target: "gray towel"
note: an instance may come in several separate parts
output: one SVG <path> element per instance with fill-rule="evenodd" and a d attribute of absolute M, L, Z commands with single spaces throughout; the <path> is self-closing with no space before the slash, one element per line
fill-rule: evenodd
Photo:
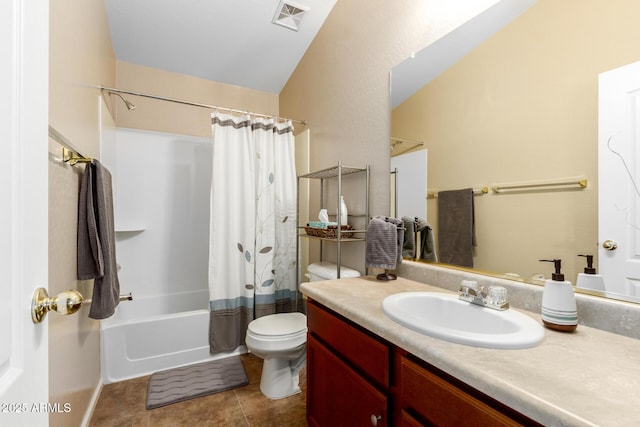
<path fill-rule="evenodd" d="M 473 188 L 460 190 L 442 191 L 438 192 L 438 241 L 440 262 L 455 265 L 467 267 L 473 267 L 473 248 L 476 244 L 475 237 Z"/>
<path fill-rule="evenodd" d="M 435 244 L 434 240 L 433 229 L 430 224 L 423 220 L 419 219 L 416 225 L 416 229 L 420 234 L 420 239 L 421 243 L 420 254 L 419 258 L 428 261 L 437 262 L 438 260 L 435 248 Z"/>
<path fill-rule="evenodd" d="M 435 249 L 433 230 L 429 223 L 425 220 L 420 218 L 411 218 L 406 216 L 402 218 L 405 230 L 404 234 L 403 253 L 403 257 L 422 259 L 428 261 L 437 262 L 437 257 Z M 420 246 L 420 252 L 418 255 L 417 240 L 417 234 L 419 234 Z"/>
<path fill-rule="evenodd" d="M 404 237 L 403 248 L 402 253 L 403 257 L 412 258 L 416 258 L 416 221 L 412 218 L 404 216 L 402 220 L 404 224 Z"/>
<path fill-rule="evenodd" d="M 96 159 L 90 164 L 86 164 L 82 179 L 79 197 L 78 216 L 77 249 L 77 275 L 79 280 L 95 279 L 89 317 L 96 319 L 102 319 L 112 316 L 119 301 L 119 295 L 120 291 L 115 253 L 115 235 L 111 175 L 107 168 L 100 164 Z"/>
<path fill-rule="evenodd" d="M 370 222 L 367 228 L 366 243 L 366 255 L 365 255 L 367 267 L 378 268 L 389 270 L 394 270 L 397 264 L 402 262 L 402 248 L 404 233 L 404 229 L 402 226 L 402 221 L 395 218 L 389 218 L 381 216 L 375 216 Z"/>

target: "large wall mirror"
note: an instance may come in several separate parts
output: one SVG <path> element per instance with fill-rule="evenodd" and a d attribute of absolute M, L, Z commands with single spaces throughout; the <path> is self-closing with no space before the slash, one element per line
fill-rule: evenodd
<path fill-rule="evenodd" d="M 479 191 L 474 198 L 476 238 L 473 260 L 475 269 L 539 284 L 551 275 L 552 265 L 538 260 L 562 258 L 563 273 L 573 284 L 587 265 L 585 255 L 593 255 L 596 270 L 604 254 L 598 233 L 598 77 L 602 73 L 640 60 L 640 28 L 637 24 L 640 2 L 633 0 L 515 0 L 502 0 L 458 29 L 417 53 L 393 69 L 391 74 L 392 104 L 390 137 L 423 142 L 412 150 L 428 149 L 427 176 L 429 191 L 492 187 L 503 184 L 567 182 L 563 185 L 495 193 Z M 438 199 L 425 196 L 426 215 L 437 236 Z"/>

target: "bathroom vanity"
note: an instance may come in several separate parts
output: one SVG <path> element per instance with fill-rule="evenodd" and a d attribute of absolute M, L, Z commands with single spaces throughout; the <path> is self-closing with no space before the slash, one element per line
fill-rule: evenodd
<path fill-rule="evenodd" d="M 375 336 L 334 312 L 311 300 L 308 304 L 307 316 L 309 333 L 307 342 L 308 368 L 308 399 L 307 416 L 310 426 L 366 425 L 367 419 L 375 426 L 393 425 L 397 426 L 444 425 L 458 426 L 471 424 L 486 426 L 534 426 L 539 424 L 466 385 L 387 341 Z"/>
<path fill-rule="evenodd" d="M 371 425 L 385 426 L 454 425 L 506 426 L 510 425 L 615 426 L 640 425 L 640 415 L 636 403 L 640 401 L 640 388 L 636 380 L 640 375 L 640 344 L 638 340 L 580 325 L 576 333 L 568 334 L 546 330 L 544 341 L 536 347 L 517 350 L 499 350 L 467 346 L 429 337 L 401 326 L 385 316 L 380 306 L 384 298 L 395 293 L 412 291 L 451 292 L 444 289 L 401 278 L 392 282 L 381 282 L 369 276 L 359 278 L 306 283 L 300 289 L 308 298 L 307 418 L 310 426 Z M 539 321 L 539 314 L 523 312 Z"/>

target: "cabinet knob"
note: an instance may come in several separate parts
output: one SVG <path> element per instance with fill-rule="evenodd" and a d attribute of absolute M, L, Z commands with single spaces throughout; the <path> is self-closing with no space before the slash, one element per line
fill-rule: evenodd
<path fill-rule="evenodd" d="M 382 418 L 380 415 L 371 415 L 371 423 L 373 427 L 377 426 L 379 421 L 383 419 Z"/>

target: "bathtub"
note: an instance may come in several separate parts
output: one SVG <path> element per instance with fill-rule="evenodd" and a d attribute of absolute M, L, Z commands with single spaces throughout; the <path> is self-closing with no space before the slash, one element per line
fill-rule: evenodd
<path fill-rule="evenodd" d="M 107 384 L 150 374 L 154 372 L 194 363 L 218 359 L 246 352 L 246 348 L 241 347 L 232 352 L 213 355 L 209 353 L 208 332 L 209 317 L 208 302 L 208 290 L 177 293 L 159 296 L 146 296 L 138 297 L 134 292 L 132 301 L 125 301 L 120 303 L 114 316 L 101 321 L 100 333 L 101 345 L 101 367 L 103 383 Z"/>

